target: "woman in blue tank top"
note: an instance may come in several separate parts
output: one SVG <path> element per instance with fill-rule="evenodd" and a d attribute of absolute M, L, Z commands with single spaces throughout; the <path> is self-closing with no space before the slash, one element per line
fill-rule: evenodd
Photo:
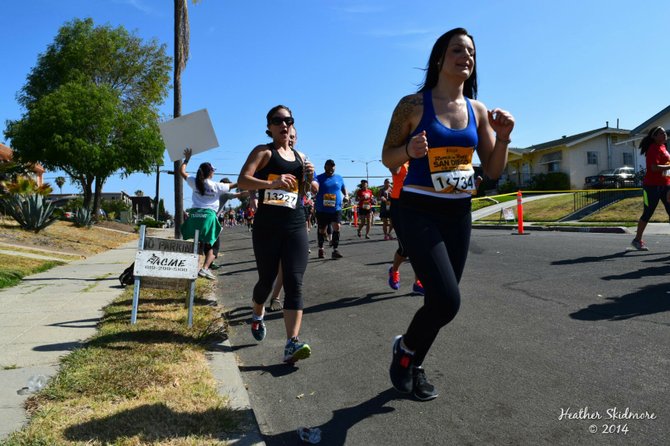
<path fill-rule="evenodd" d="M 394 340 L 390 376 L 393 387 L 404 393 L 410 393 L 419 400 L 431 400 L 438 396 L 437 389 L 428 382 L 422 364 L 439 331 L 455 317 L 460 305 L 459 283 L 465 265 L 471 230 L 471 198 L 477 187 L 472 161 L 475 150 L 481 162 L 484 173 L 491 179 L 499 178 L 507 162 L 507 151 L 515 120 L 509 112 L 499 109 L 487 110 L 484 104 L 476 100 L 477 90 L 476 60 L 474 40 L 464 28 L 456 28 L 442 35 L 434 44 L 429 60 L 423 85 L 417 93 L 403 97 L 394 110 L 383 147 L 382 160 L 386 167 L 393 169 L 409 161 L 408 173 L 398 202 L 401 243 L 405 246 L 416 274 L 424 288 L 424 305 L 417 311 L 405 333 Z"/>
<path fill-rule="evenodd" d="M 253 311 L 250 331 L 256 340 L 261 341 L 265 338 L 266 328 L 263 320 L 265 308 L 264 304 L 270 294 L 281 263 L 285 291 L 284 320 L 287 338 L 283 359 L 287 364 L 309 357 L 311 353 L 310 346 L 298 339 L 303 313 L 302 282 L 308 259 L 308 244 L 302 200 L 306 187 L 311 187 L 313 193 L 318 192 L 318 183 L 313 180 L 314 168 L 304 155 L 294 150 L 290 143 L 290 131 L 295 121 L 287 106 L 279 105 L 272 108 L 267 115 L 267 135 L 272 138 L 272 143 L 259 145 L 253 149 L 241 170 L 238 180 L 239 187 L 249 190 L 258 190 L 258 208 L 255 215 L 252 237 L 259 279 L 254 287 L 252 299 Z"/>

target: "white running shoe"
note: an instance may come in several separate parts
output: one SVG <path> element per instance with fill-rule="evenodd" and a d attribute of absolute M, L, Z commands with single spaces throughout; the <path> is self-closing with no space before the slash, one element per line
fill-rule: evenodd
<path fill-rule="evenodd" d="M 198 275 L 198 276 L 209 279 L 210 280 L 216 280 L 216 276 L 209 271 L 211 270 L 202 268 L 202 269 L 199 270 Z"/>

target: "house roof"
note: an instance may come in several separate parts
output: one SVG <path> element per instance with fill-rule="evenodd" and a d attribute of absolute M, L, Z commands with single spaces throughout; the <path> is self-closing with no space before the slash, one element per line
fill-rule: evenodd
<path fill-rule="evenodd" d="M 0 162 L 8 162 L 12 160 L 13 156 L 13 150 L 9 147 L 5 145 L 0 143 Z M 41 164 L 37 163 L 35 164 L 31 164 L 30 167 L 33 172 L 39 175 L 45 173 L 45 170 Z"/>
<path fill-rule="evenodd" d="M 11 160 L 13 156 L 13 152 L 12 149 L 5 145 L 0 143 L 0 161 L 6 162 Z"/>
<path fill-rule="evenodd" d="M 522 149 L 516 149 L 525 152 L 531 152 L 549 149 L 564 146 L 569 147 L 601 135 L 611 133 L 626 135 L 630 132 L 629 130 L 607 127 L 604 127 L 573 135 L 567 136 L 540 144 L 535 145 Z"/>
<path fill-rule="evenodd" d="M 670 106 L 668 106 L 646 121 L 641 124 L 637 127 L 630 131 L 632 136 L 639 133 L 645 131 L 648 126 L 660 118 L 664 115 L 670 112 Z"/>

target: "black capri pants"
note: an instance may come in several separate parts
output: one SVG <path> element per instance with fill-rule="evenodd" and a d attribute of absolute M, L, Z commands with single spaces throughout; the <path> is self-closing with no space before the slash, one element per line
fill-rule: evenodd
<path fill-rule="evenodd" d="M 657 186 L 643 185 L 643 198 L 644 208 L 643 213 L 640 219 L 645 222 L 649 222 L 654 213 L 659 201 L 662 202 L 669 217 L 670 217 L 670 205 L 667 199 L 667 195 L 670 188 L 667 186 Z"/>
<path fill-rule="evenodd" d="M 404 336 L 404 341 L 409 348 L 415 350 L 414 364 L 420 366 L 441 328 L 453 320 L 459 310 L 461 301 L 459 283 L 463 273 L 467 257 L 471 232 L 471 205 L 469 199 L 438 199 L 439 205 L 431 204 L 430 210 L 405 207 L 405 197 L 401 196 L 401 208 L 399 215 L 401 230 L 398 234 L 407 250 L 414 271 L 424 287 L 424 304 L 415 314 Z"/>
<path fill-rule="evenodd" d="M 402 229 L 399 218 L 400 208 L 399 199 L 391 199 L 390 216 L 391 222 L 396 233 L 397 237 L 398 245 L 397 254 L 402 257 L 407 258 L 408 255 L 403 245 L 402 238 Z"/>
<path fill-rule="evenodd" d="M 252 234 L 253 248 L 255 256 L 259 279 L 253 290 L 253 301 L 258 304 L 264 304 L 271 292 L 277 275 L 280 261 L 282 266 L 284 291 L 285 295 L 284 309 L 291 310 L 303 310 L 302 289 L 303 279 L 308 260 L 308 239 L 304 224 L 297 227 L 287 228 L 265 227 L 259 228 L 255 226 Z"/>

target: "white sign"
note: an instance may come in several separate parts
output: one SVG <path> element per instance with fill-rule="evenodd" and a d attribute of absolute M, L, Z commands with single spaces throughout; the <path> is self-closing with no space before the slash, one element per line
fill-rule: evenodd
<path fill-rule="evenodd" d="M 507 221 L 513 221 L 515 220 L 515 216 L 511 207 L 506 208 L 502 209 L 504 219 Z"/>
<path fill-rule="evenodd" d="M 162 138 L 164 142 L 170 158 L 173 162 L 183 158 L 184 149 L 191 148 L 193 155 L 215 148 L 219 146 L 210 118 L 206 109 L 204 109 L 158 124 Z"/>
<path fill-rule="evenodd" d="M 139 250 L 136 255 L 134 270 L 134 275 L 138 277 L 153 277 L 172 278 L 189 279 L 193 280 L 197 278 L 199 261 L 197 254 L 179 253 L 161 251 Z"/>

